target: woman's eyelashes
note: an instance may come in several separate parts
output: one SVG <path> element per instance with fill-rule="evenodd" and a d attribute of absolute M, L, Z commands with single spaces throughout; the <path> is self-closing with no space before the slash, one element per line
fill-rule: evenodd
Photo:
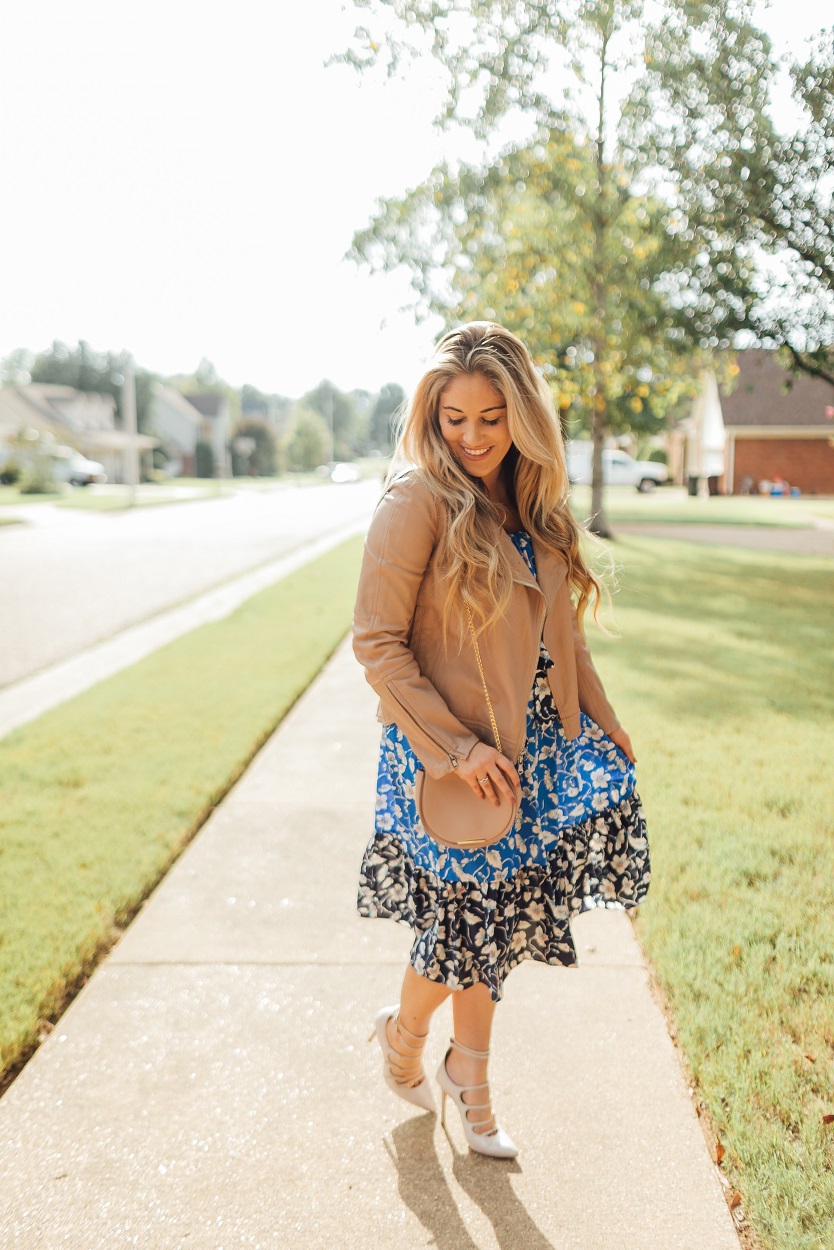
<path fill-rule="evenodd" d="M 497 425 L 501 419 L 500 417 L 493 419 L 482 418 L 482 424 L 492 428 Z M 462 424 L 464 419 L 462 418 L 456 418 L 446 417 L 447 424 L 454 427 Z"/>

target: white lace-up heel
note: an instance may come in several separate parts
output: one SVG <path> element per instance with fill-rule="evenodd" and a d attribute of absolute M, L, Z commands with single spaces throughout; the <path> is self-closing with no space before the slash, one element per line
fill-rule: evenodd
<path fill-rule="evenodd" d="M 418 1071 L 414 1070 L 414 1061 L 419 1059 L 428 1034 L 417 1035 L 402 1025 L 399 1019 L 399 1009 L 396 1005 L 381 1010 L 376 1016 L 373 1029 L 368 1039 L 369 1043 L 376 1037 L 383 1051 L 383 1075 L 386 1083 L 393 1092 L 408 1102 L 431 1112 L 436 1112 L 436 1105 L 431 1087 L 421 1067 Z M 386 1025 L 393 1017 L 396 1036 L 402 1045 L 402 1051 L 394 1050 L 387 1036 Z"/>
<path fill-rule="evenodd" d="M 450 1096 L 460 1112 L 467 1143 L 473 1151 L 490 1157 L 511 1159 L 516 1157 L 518 1150 L 507 1133 L 498 1126 L 490 1101 L 478 1104 L 464 1101 L 462 1094 L 488 1088 L 488 1082 L 465 1086 L 460 1086 L 453 1082 L 446 1069 L 446 1062 L 453 1047 L 475 1059 L 485 1060 L 489 1058 L 490 1051 L 477 1051 L 462 1044 L 452 1037 L 451 1044 L 437 1072 L 437 1079 L 442 1091 L 441 1123 L 445 1129 L 446 1096 Z M 479 1120 L 470 1120 L 468 1112 L 479 1111 L 489 1110 L 490 1116 Z"/>

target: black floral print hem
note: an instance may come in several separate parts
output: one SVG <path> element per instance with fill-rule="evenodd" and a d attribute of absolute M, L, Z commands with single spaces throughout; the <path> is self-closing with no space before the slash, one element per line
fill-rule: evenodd
<path fill-rule="evenodd" d="M 523 866 L 511 876 L 482 882 L 447 880 L 415 864 L 395 831 L 377 831 L 363 854 L 356 910 L 361 917 L 393 919 L 408 924 L 416 934 L 409 960 L 419 975 L 461 990 L 479 982 L 486 984 L 494 1001 L 501 1001 L 506 974 L 525 959 L 570 967 L 578 965 L 569 917 L 595 907 L 633 908 L 645 899 L 651 878 L 649 849 L 644 813 L 636 790 L 615 807 L 566 828 L 542 862 Z"/>

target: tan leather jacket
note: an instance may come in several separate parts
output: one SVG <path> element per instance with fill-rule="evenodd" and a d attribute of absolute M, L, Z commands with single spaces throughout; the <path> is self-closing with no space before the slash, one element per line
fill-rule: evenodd
<path fill-rule="evenodd" d="M 495 745 L 471 634 L 466 634 L 461 651 L 452 635 L 445 654 L 441 621 L 444 587 L 437 560 L 446 536 L 442 507 L 415 469 L 391 483 L 378 504 L 367 535 L 354 615 L 353 647 L 369 683 L 379 696 L 378 718 L 386 724 L 397 723 L 428 773 L 437 778 L 453 770 L 479 740 Z M 592 662 L 571 602 L 565 560 L 533 541 L 537 578 L 533 578 L 508 534 L 500 528 L 496 535 L 512 564 L 513 590 L 509 607 L 503 618 L 479 638 L 482 661 L 504 754 L 515 761 L 524 747 L 527 709 L 542 637 L 554 664 L 548 671 L 549 684 L 566 735 L 573 739 L 580 731 L 580 707 L 608 734 L 620 726 Z"/>

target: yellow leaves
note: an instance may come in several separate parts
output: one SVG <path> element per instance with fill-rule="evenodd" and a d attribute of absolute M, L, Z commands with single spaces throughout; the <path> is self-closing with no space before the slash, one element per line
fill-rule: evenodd
<path fill-rule="evenodd" d="M 581 317 L 586 312 L 586 306 L 583 302 L 575 300 L 571 304 L 572 311 Z"/>
<path fill-rule="evenodd" d="M 642 412 L 643 404 L 642 400 L 639 396 L 635 395 L 628 400 L 630 409 L 636 413 Z"/>
<path fill-rule="evenodd" d="M 641 383 L 636 389 L 636 394 L 643 398 L 647 397 L 649 394 L 649 388 L 647 384 Z"/>

